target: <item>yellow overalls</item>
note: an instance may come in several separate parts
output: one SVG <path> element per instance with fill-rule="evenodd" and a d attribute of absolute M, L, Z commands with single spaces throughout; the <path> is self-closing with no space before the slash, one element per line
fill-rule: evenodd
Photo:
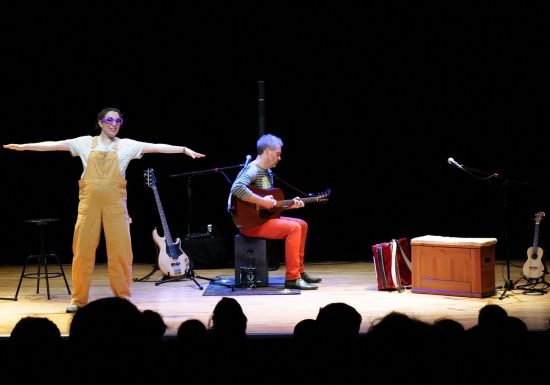
<path fill-rule="evenodd" d="M 96 251 L 99 243 L 102 226 L 104 230 L 108 261 L 108 273 L 111 289 L 114 296 L 131 299 L 132 265 L 133 258 L 129 225 L 129 219 L 126 202 L 127 200 L 126 181 L 121 174 L 117 155 L 118 145 L 118 139 L 114 142 L 113 151 L 104 152 L 95 150 L 99 138 L 95 136 L 93 140 L 86 169 L 83 176 L 79 181 L 79 198 L 78 215 L 74 233 L 73 244 L 72 280 L 73 288 L 71 303 L 81 307 L 88 303 L 90 286 L 95 263 Z"/>

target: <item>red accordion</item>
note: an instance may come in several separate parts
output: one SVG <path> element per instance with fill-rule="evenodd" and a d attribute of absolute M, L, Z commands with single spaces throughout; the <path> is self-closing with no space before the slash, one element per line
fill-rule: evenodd
<path fill-rule="evenodd" d="M 378 287 L 378 290 L 396 290 L 401 291 L 411 287 L 412 266 L 410 254 L 410 246 L 407 238 L 394 239 L 389 242 L 379 243 L 372 246 L 372 250 Z"/>

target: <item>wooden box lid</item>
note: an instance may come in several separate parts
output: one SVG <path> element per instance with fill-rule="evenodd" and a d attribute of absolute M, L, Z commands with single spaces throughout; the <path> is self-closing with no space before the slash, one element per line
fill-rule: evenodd
<path fill-rule="evenodd" d="M 497 243 L 497 238 L 474 238 L 452 237 L 442 236 L 428 235 L 424 236 L 418 237 L 411 239 L 411 245 L 436 245 L 459 246 L 489 246 L 493 245 Z"/>

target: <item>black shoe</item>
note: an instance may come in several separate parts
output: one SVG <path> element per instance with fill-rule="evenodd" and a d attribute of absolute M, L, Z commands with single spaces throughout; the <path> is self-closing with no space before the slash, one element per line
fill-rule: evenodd
<path fill-rule="evenodd" d="M 308 283 L 318 283 L 322 281 L 322 279 L 318 277 L 311 276 L 304 272 L 302 273 L 301 274 L 301 278 Z"/>
<path fill-rule="evenodd" d="M 317 286 L 312 285 L 308 283 L 304 280 L 300 278 L 299 278 L 295 280 L 285 280 L 285 288 L 293 289 L 308 290 L 314 290 L 318 288 Z"/>

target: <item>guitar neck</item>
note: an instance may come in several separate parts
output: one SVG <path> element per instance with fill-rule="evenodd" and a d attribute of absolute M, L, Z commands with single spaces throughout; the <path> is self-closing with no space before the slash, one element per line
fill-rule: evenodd
<path fill-rule="evenodd" d="M 539 229 L 539 225 L 538 221 L 535 225 L 534 237 L 533 244 L 533 254 L 536 255 L 537 253 L 538 245 Z"/>
<path fill-rule="evenodd" d="M 153 189 L 156 202 L 163 229 L 164 237 L 167 243 L 169 244 L 173 244 L 172 238 L 168 227 L 164 212 L 158 191 L 157 187 L 153 185 L 152 189 Z"/>
<path fill-rule="evenodd" d="M 276 206 L 277 207 L 283 207 L 292 206 L 294 203 L 293 199 L 289 199 L 287 200 L 281 200 L 277 201 Z M 302 202 L 307 203 L 317 202 L 319 201 L 319 197 L 308 197 L 306 198 L 301 198 Z"/>

